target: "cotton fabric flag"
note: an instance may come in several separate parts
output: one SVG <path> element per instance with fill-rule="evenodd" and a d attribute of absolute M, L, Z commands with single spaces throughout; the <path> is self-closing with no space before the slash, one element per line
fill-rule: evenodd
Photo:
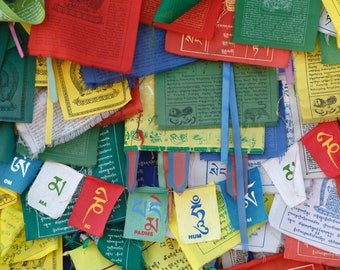
<path fill-rule="evenodd" d="M 271 226 L 285 234 L 306 243 L 324 250 L 330 252 L 340 255 L 340 249 L 338 233 L 340 197 L 338 195 L 334 179 L 323 178 L 325 179 L 320 179 L 314 180 L 310 191 L 307 195 L 307 199 L 302 203 L 295 207 L 289 208 L 282 199 L 280 195 L 276 193 L 269 215 L 269 221 Z"/>
<path fill-rule="evenodd" d="M 96 236 L 101 237 L 110 214 L 116 202 L 124 190 L 123 186 L 112 184 L 106 181 L 93 176 L 87 175 L 73 210 L 68 223 L 69 225 Z"/>
<path fill-rule="evenodd" d="M 91 89 L 87 89 L 81 76 L 80 69 L 80 65 L 73 62 L 67 61 L 59 62 L 61 61 L 53 60 L 53 67 L 56 73 L 56 88 L 60 105 L 63 113 L 64 119 L 68 120 L 80 118 L 106 112 L 112 110 L 116 110 L 126 105 L 131 99 L 130 91 L 127 80 L 124 80 L 120 82 L 108 84 Z"/>
<path fill-rule="evenodd" d="M 303 176 L 302 172 L 300 156 L 299 148 L 299 144 L 295 143 L 294 145 L 290 147 L 283 157 L 273 158 L 269 159 L 262 163 L 263 168 L 264 168 L 271 179 L 287 205 L 290 207 L 294 207 L 299 204 L 306 200 L 306 195 Z"/>
<path fill-rule="evenodd" d="M 179 241 L 186 244 L 209 241 L 216 240 L 221 237 L 221 230 L 218 210 L 216 192 L 216 187 L 213 181 L 207 185 L 195 188 L 186 189 L 182 194 L 174 193 L 174 200 L 177 219 L 177 223 L 179 230 Z"/>
<path fill-rule="evenodd" d="M 6 48 L 7 49 L 3 59 L 0 59 L 1 67 L 1 79 L 3 83 L 1 87 L 0 112 L 0 121 L 17 122 L 21 122 L 28 123 L 32 122 L 33 107 L 34 101 L 34 93 L 35 87 L 34 83 L 35 79 L 35 57 L 25 54 L 21 58 L 14 44 L 14 40 L 9 37 Z M 13 30 L 17 33 L 17 37 L 21 44 L 22 50 L 26 51 L 29 36 L 20 24 L 16 24 Z"/>
<path fill-rule="evenodd" d="M 340 114 L 340 109 L 338 97 L 338 91 L 340 84 L 337 78 L 339 72 L 340 66 L 335 64 L 329 65 L 322 64 L 321 59 L 320 45 L 318 42 L 314 51 L 307 53 L 299 51 L 293 51 L 293 55 L 295 76 L 296 80 L 295 87 L 298 98 L 299 109 L 303 123 L 316 123 L 328 121 L 333 121 L 339 118 Z"/>
<path fill-rule="evenodd" d="M 20 194 L 33 182 L 43 162 L 40 160 L 35 159 L 35 160 L 24 157 L 25 156 L 15 155 L 9 163 L 4 163 L 0 162 L 0 186 L 7 188 L 16 192 Z"/>
<path fill-rule="evenodd" d="M 313 51 L 315 47 L 321 8 L 321 1 L 308 0 L 304 1 L 294 0 L 285 1 L 267 0 L 269 1 L 256 0 L 252 1 L 236 0 L 234 27 L 232 41 L 245 44 L 251 44 L 291 50 L 308 51 Z"/>
<path fill-rule="evenodd" d="M 142 4 L 140 17 L 140 21 L 142 24 L 151 25 L 153 21 L 154 16 L 158 8 L 162 1 L 163 0 L 151 0 L 147 1 L 142 1 Z"/>
<path fill-rule="evenodd" d="M 75 228 L 70 226 L 69 227 L 67 223 L 72 212 L 72 210 L 81 189 L 81 182 L 76 191 L 73 195 L 62 216 L 56 219 L 53 218 L 28 205 L 27 196 L 30 189 L 29 188 L 24 191 L 21 196 L 22 207 L 25 224 L 30 224 L 30 226 L 25 226 L 25 234 L 27 240 L 34 240 L 48 237 L 52 237 L 71 234 L 79 230 Z"/>
<path fill-rule="evenodd" d="M 60 241 L 57 237 L 51 238 L 45 238 L 34 240 L 26 241 L 25 236 L 25 232 L 23 228 L 15 238 L 9 249 L 7 250 L 6 254 L 0 257 L 0 265 L 4 264 L 8 264 L 12 265 L 14 263 L 19 263 L 25 261 L 39 260 L 43 258 L 52 252 L 56 251 L 58 248 L 58 242 Z"/>
<path fill-rule="evenodd" d="M 78 185 L 83 178 L 84 175 L 80 173 L 68 166 L 58 163 L 46 161 L 42 166 L 36 178 L 30 188 L 27 197 L 27 201 L 28 205 L 53 218 L 56 219 L 62 215 L 71 199 Z"/>
<path fill-rule="evenodd" d="M 162 242 L 164 241 L 167 224 L 168 191 L 166 188 L 152 187 L 145 187 L 136 188 L 133 193 L 129 195 L 125 222 L 124 237 L 132 239 L 149 241 Z"/>
<path fill-rule="evenodd" d="M 245 203 L 247 222 L 247 227 L 250 226 L 265 222 L 268 220 L 264 205 L 260 174 L 257 167 L 247 170 L 248 178 L 247 191 L 245 195 Z M 226 187 L 226 181 L 218 182 L 227 207 L 228 214 L 230 218 L 232 225 L 235 229 L 239 229 L 239 224 L 237 208 L 237 203 L 235 199 L 227 192 Z"/>
<path fill-rule="evenodd" d="M 340 130 L 338 121 L 332 121 L 330 122 L 320 123 L 301 138 L 301 141 L 306 147 L 315 160 L 326 175 L 331 178 L 334 178 L 340 175 L 340 147 L 338 143 L 340 139 Z"/>
<path fill-rule="evenodd" d="M 92 66 L 127 73 L 131 72 L 133 58 L 135 49 L 141 4 L 142 0 L 126 1 L 114 0 L 93 2 L 89 5 L 86 1 L 65 1 L 51 0 L 45 2 L 46 14 L 45 20 L 40 24 L 32 26 L 30 34 L 28 49 L 29 54 L 65 60 L 69 60 L 84 65 Z"/>
<path fill-rule="evenodd" d="M 190 244 L 185 244 L 180 242 L 179 239 L 178 224 L 176 216 L 176 211 L 172 211 L 173 215 L 171 221 L 169 225 L 171 231 L 177 240 L 181 249 L 184 253 L 192 268 L 194 269 L 198 269 L 215 258 L 223 255 L 226 251 L 231 249 L 235 246 L 241 242 L 240 231 L 235 230 L 231 225 L 229 217 L 225 208 L 225 204 L 222 196 L 220 192 L 217 192 L 218 211 L 219 215 L 221 230 L 221 237 L 215 241 L 201 242 Z M 248 234 L 254 233 L 261 225 L 256 225 L 248 228 Z"/>
<path fill-rule="evenodd" d="M 340 255 L 335 254 L 315 247 L 311 245 L 298 240 L 289 236 L 285 236 L 284 253 L 284 258 L 293 260 L 298 261 L 306 261 L 319 264 L 322 264 L 326 266 L 331 266 L 336 267 L 340 265 Z"/>
<path fill-rule="evenodd" d="M 264 252 L 273 253 L 277 253 L 281 251 L 283 240 L 284 242 L 283 234 L 277 230 L 270 226 L 270 225 L 267 221 L 264 225 L 259 228 L 254 234 L 250 235 L 249 240 L 249 251 L 251 252 L 255 252 L 266 253 Z M 233 250 L 242 250 L 242 245 L 238 245 L 233 248 Z"/>
<path fill-rule="evenodd" d="M 188 129 L 219 128 L 221 125 L 221 110 L 222 66 L 222 62 L 204 61 L 197 61 L 197 62 L 185 65 L 168 71 L 155 74 L 155 112 L 157 116 L 156 121 L 160 130 L 183 130 Z"/>

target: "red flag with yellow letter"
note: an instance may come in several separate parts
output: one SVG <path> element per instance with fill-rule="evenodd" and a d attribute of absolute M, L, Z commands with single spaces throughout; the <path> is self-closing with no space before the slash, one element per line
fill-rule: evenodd
<path fill-rule="evenodd" d="M 335 178 L 340 175 L 340 130 L 338 121 L 328 122 L 320 123 L 301 138 L 302 142 L 325 174 L 327 176 L 330 178 Z"/>
<path fill-rule="evenodd" d="M 104 228 L 115 204 L 124 190 L 124 187 L 119 185 L 110 183 L 93 176 L 87 175 L 84 184 L 74 207 L 68 223 L 69 225 L 99 237 L 103 235 Z"/>

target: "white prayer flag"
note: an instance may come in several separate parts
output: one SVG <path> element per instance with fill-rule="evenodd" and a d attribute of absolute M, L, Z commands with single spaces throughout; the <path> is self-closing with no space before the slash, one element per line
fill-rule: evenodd
<path fill-rule="evenodd" d="M 66 165 L 54 162 L 46 161 L 42 166 L 28 193 L 27 200 L 28 205 L 49 216 L 55 219 L 60 217 L 65 210 L 78 186 L 79 182 L 83 179 L 84 175 Z"/>
<path fill-rule="evenodd" d="M 285 202 L 289 207 L 294 207 L 299 204 L 306 200 L 306 194 L 299 153 L 299 146 L 297 142 L 289 148 L 283 157 L 272 158 L 265 161 L 262 165 L 273 182 L 275 186 Z"/>
<path fill-rule="evenodd" d="M 339 220 L 340 216 L 339 212 L 340 206 L 340 200 L 334 179 L 325 178 L 313 180 L 312 190 L 308 195 L 305 202 L 293 208 L 288 208 L 278 193 L 275 197 L 269 214 L 269 221 L 270 225 L 285 234 L 305 243 L 329 252 L 337 254 L 340 254 L 339 225 Z"/>

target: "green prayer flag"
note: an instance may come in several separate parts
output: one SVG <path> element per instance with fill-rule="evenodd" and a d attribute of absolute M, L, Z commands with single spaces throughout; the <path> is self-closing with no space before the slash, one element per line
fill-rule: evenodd
<path fill-rule="evenodd" d="M 0 94 L 0 121 L 15 122 L 23 122 L 28 123 L 32 122 L 33 114 L 33 107 L 35 84 L 35 72 L 36 68 L 35 57 L 27 54 L 22 58 L 20 56 L 15 46 L 14 47 L 6 51 L 0 72 L 1 89 Z M 21 42 L 22 50 L 26 51 L 29 36 L 20 24 L 16 24 L 15 29 L 18 37 Z"/>
<path fill-rule="evenodd" d="M 321 8 L 321 1 L 309 0 L 268 0 L 264 1 L 260 0 L 236 0 L 234 27 L 232 37 L 232 41 L 236 43 L 249 44 L 256 46 L 262 46 L 292 50 L 307 51 L 313 51 L 315 47 L 318 30 Z"/>
<path fill-rule="evenodd" d="M 205 128 L 216 128 L 220 127 L 221 118 L 222 78 L 222 63 L 211 61 L 199 61 L 194 63 L 190 64 L 164 72 L 155 74 L 155 96 L 156 100 L 155 104 L 156 110 L 156 120 L 160 129 L 170 130 L 174 129 L 178 130 L 182 129 Z"/>

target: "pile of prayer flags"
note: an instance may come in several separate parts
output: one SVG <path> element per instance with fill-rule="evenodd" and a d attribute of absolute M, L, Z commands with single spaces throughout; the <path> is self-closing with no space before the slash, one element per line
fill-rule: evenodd
<path fill-rule="evenodd" d="M 340 15 L 336 12 L 340 6 L 336 0 L 125 0 L 77 0 L 0 0 L 0 269 L 102 270 L 195 269 L 340 269 L 340 93 Z"/>

